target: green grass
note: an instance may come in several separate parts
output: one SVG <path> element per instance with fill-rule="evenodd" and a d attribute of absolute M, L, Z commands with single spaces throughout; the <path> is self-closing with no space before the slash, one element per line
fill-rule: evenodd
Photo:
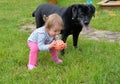
<path fill-rule="evenodd" d="M 116 32 L 120 32 L 119 22 L 120 20 L 120 11 L 116 9 L 117 10 L 114 10 L 110 12 L 103 10 L 104 11 L 101 10 L 97 11 L 95 17 L 94 19 L 93 17 L 93 20 L 91 24 L 93 28 L 95 28 L 101 30 L 107 30 Z M 116 16 L 110 16 L 111 12 L 112 14 L 116 14 Z"/>
<path fill-rule="evenodd" d="M 26 23 L 35 24 L 34 18 L 30 15 L 36 7 L 40 4 L 46 3 L 46 1 L 44 0 L 33 0 L 35 1 L 29 0 L 1 0 L 0 3 L 0 66 L 1 64 L 0 71 L 0 84 L 119 84 L 120 82 L 120 61 L 119 63 L 120 56 L 119 51 L 120 53 L 120 44 L 116 42 L 112 43 L 112 42 L 97 41 L 93 40 L 88 40 L 90 39 L 80 37 L 79 40 L 78 47 L 82 49 L 82 51 L 75 50 L 72 46 L 72 39 L 70 36 L 67 41 L 68 47 L 66 51 L 65 57 L 63 57 L 59 54 L 59 58 L 63 59 L 64 63 L 60 64 L 57 64 L 51 61 L 49 52 L 41 52 L 39 53 L 38 64 L 37 68 L 31 71 L 28 71 L 26 65 L 28 61 L 28 56 L 29 50 L 26 42 L 28 37 L 30 33 L 28 32 L 20 31 L 20 27 Z M 100 9 L 99 8 L 96 4 L 96 3 L 101 0 L 95 0 L 95 2 L 93 2 L 95 5 L 97 9 L 96 16 L 92 19 L 91 26 L 92 27 L 97 29 L 101 29 L 115 31 L 120 31 L 120 27 L 118 23 L 120 19 L 119 12 L 120 11 L 111 11 L 116 13 L 119 15 L 116 17 L 110 17 L 108 12 Z M 85 1 L 84 0 L 75 0 L 76 2 L 69 1 L 65 0 L 57 0 L 59 1 L 59 5 L 64 6 L 65 6 L 69 5 L 73 3 L 77 3 L 80 1 L 81 3 L 85 3 Z M 65 1 L 65 3 L 62 2 Z"/>

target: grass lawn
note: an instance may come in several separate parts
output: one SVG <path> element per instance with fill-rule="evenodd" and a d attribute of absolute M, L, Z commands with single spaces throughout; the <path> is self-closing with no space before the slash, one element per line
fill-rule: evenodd
<path fill-rule="evenodd" d="M 78 47 L 82 49 L 82 51 L 75 50 L 71 44 L 72 44 L 72 38 L 70 35 L 67 41 L 68 47 L 66 51 L 65 57 L 63 57 L 59 54 L 60 58 L 64 61 L 62 64 L 57 64 L 51 61 L 49 52 L 43 52 L 39 53 L 38 64 L 37 68 L 31 71 L 28 71 L 26 65 L 28 61 L 28 56 L 29 50 L 26 42 L 28 37 L 30 33 L 29 32 L 21 31 L 19 28 L 25 24 L 35 24 L 35 21 L 31 14 L 38 5 L 41 4 L 46 3 L 46 0 L 0 0 L 0 66 L 1 64 L 0 71 L 0 84 L 120 84 L 120 52 L 120 44 L 117 42 L 112 43 L 112 42 L 97 41 L 93 40 L 88 40 L 90 39 L 80 37 L 79 40 Z M 90 27 L 102 30 L 107 30 L 120 32 L 120 27 L 118 22 L 120 22 L 120 11 L 118 10 L 114 10 L 110 12 L 117 14 L 117 16 L 113 17 L 110 16 L 108 11 L 101 10 L 96 4 L 98 2 L 102 0 L 94 0 L 93 3 L 96 6 L 97 10 L 95 18 L 93 18 Z M 85 0 L 58 0 L 60 6 L 67 6 L 74 3 L 85 3 Z"/>

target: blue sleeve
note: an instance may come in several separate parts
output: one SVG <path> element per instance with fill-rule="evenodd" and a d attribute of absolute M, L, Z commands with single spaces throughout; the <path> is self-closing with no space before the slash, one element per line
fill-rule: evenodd
<path fill-rule="evenodd" d="M 45 44 L 45 34 L 43 33 L 38 33 L 38 41 L 37 39 L 38 43 L 38 47 L 40 51 L 50 50 L 49 49 L 49 48 L 47 44 Z"/>

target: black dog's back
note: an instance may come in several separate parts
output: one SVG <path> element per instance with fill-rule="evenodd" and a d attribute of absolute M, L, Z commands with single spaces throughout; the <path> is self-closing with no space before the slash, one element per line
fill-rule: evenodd
<path fill-rule="evenodd" d="M 53 13 L 56 13 L 60 15 L 60 16 L 64 13 L 62 12 L 66 10 L 65 9 L 60 7 L 56 5 L 50 4 L 45 4 L 41 5 L 37 7 L 36 11 L 33 12 L 32 16 L 36 16 L 37 14 L 46 15 L 48 16 L 49 15 Z"/>
<path fill-rule="evenodd" d="M 67 9 L 66 8 L 62 8 L 56 5 L 50 4 L 44 4 L 37 7 L 37 8 L 32 14 L 33 17 L 36 17 L 36 24 L 37 28 L 43 26 L 44 25 L 43 16 L 46 15 L 47 16 L 53 13 L 57 13 L 58 14 L 62 17 L 63 16 L 63 12 Z"/>

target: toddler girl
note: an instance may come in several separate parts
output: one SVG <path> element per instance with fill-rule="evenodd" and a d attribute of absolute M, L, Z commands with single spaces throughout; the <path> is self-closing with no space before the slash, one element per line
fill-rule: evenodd
<path fill-rule="evenodd" d="M 33 31 L 31 35 L 29 37 L 27 43 L 28 41 L 28 45 L 30 49 L 29 57 L 29 61 L 27 66 L 29 70 L 31 70 L 36 67 L 38 54 L 39 51 L 50 51 L 52 60 L 57 63 L 61 63 L 63 62 L 62 60 L 58 58 L 58 52 L 59 51 L 55 50 L 54 46 L 55 44 L 55 40 L 58 40 L 59 39 L 58 35 L 59 35 L 63 27 L 63 22 L 61 17 L 57 14 L 52 14 L 47 17 L 45 17 L 43 18 L 45 22 L 45 26 L 43 26 Z"/>

